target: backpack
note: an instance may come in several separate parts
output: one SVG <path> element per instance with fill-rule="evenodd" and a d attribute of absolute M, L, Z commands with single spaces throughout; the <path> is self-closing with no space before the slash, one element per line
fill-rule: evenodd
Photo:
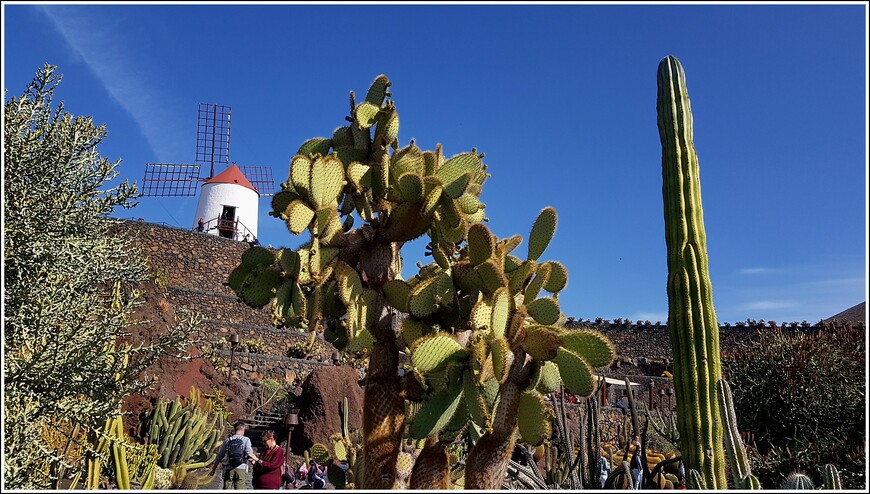
<path fill-rule="evenodd" d="M 228 467 L 235 468 L 245 463 L 246 459 L 245 445 L 241 437 L 237 437 L 229 440 L 227 447 L 227 453 Z"/>

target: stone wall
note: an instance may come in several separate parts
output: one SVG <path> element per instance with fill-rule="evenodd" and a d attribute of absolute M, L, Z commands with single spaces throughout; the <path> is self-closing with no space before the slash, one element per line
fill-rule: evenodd
<path fill-rule="evenodd" d="M 240 302 L 233 291 L 224 284 L 230 272 L 236 267 L 243 252 L 250 247 L 246 243 L 194 231 L 131 220 L 118 220 L 114 229 L 141 247 L 150 264 L 153 278 L 165 287 L 167 298 L 173 306 L 197 312 L 203 317 L 203 325 L 210 340 L 216 343 L 236 332 L 242 341 L 250 340 L 251 345 L 275 357 L 286 358 L 288 351 L 305 340 L 306 335 L 290 330 L 277 330 L 271 324 L 269 307 L 254 309 Z M 638 321 L 576 320 L 571 316 L 566 325 L 570 327 L 591 327 L 607 335 L 616 346 L 618 359 L 607 372 L 612 375 L 659 376 L 666 370 L 672 370 L 669 332 L 665 324 Z M 770 327 L 769 323 L 749 321 L 735 325 L 725 324 L 720 326 L 720 348 L 726 355 L 739 343 L 749 340 Z M 276 364 L 253 366 L 248 374 L 284 378 L 286 370 L 294 365 L 288 361 L 284 368 Z M 812 325 L 793 323 L 783 325 L 787 331 L 808 332 L 824 330 L 827 323 L 820 322 Z M 317 359 L 328 362 L 333 349 L 321 341 Z"/>
<path fill-rule="evenodd" d="M 130 220 L 120 220 L 114 230 L 125 235 L 142 248 L 151 265 L 152 272 L 156 275 L 163 273 L 167 278 L 167 284 L 200 290 L 208 290 L 232 296 L 233 292 L 227 287 L 222 286 L 232 269 L 238 265 L 241 254 L 249 247 L 247 243 L 201 233 L 195 231 Z"/>
<path fill-rule="evenodd" d="M 225 358 L 225 362 L 213 362 L 219 371 L 227 372 L 232 348 L 228 343 L 232 334 L 239 334 L 240 345 L 234 353 L 234 373 L 244 380 L 253 381 L 268 378 L 282 380 L 294 386 L 316 366 L 332 365 L 331 355 L 334 350 L 329 344 L 318 341 L 313 355 L 308 359 L 296 358 L 302 356 L 297 351 L 307 343 L 307 334 L 288 329 L 277 329 L 271 323 L 269 307 L 252 308 L 241 302 L 233 291 L 224 284 L 231 271 L 238 265 L 242 253 L 250 247 L 247 243 L 189 230 L 130 220 L 121 220 L 113 227 L 114 231 L 127 237 L 142 250 L 149 263 L 151 278 L 164 289 L 165 297 L 175 310 L 186 310 L 199 314 L 203 339 L 212 346 L 215 354 Z"/>

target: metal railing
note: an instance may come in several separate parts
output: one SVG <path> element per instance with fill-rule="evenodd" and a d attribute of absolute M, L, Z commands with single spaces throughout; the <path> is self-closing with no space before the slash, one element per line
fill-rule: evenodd
<path fill-rule="evenodd" d="M 246 236 L 251 240 L 256 238 L 252 231 L 238 219 L 233 220 L 229 220 L 218 217 L 216 217 L 204 222 L 202 232 L 205 233 L 213 230 L 217 230 L 221 232 L 227 232 L 231 234 L 230 238 L 239 241 L 244 241 Z M 195 226 L 192 230 L 199 231 L 199 226 Z"/>

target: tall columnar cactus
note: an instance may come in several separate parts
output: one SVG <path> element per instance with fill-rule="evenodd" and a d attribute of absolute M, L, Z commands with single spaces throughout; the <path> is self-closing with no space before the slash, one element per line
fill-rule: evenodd
<path fill-rule="evenodd" d="M 722 422 L 716 399 L 716 384 L 721 377 L 718 325 L 713 303 L 701 197 L 698 161 L 694 148 L 692 115 L 682 66 L 674 56 L 668 56 L 659 63 L 657 76 L 658 86 L 657 108 L 659 133 L 661 137 L 664 211 L 668 266 L 668 324 L 673 354 L 674 370 L 673 375 L 682 452 L 687 468 L 699 470 L 709 489 L 724 489 L 726 485 Z"/>
<path fill-rule="evenodd" d="M 736 414 L 731 395 L 730 387 L 725 379 L 720 379 L 717 383 L 717 395 L 724 422 L 724 444 L 735 486 L 741 489 L 747 489 L 756 490 L 761 488 L 758 478 L 752 474 L 744 446 L 737 427 Z"/>
<path fill-rule="evenodd" d="M 596 489 L 601 486 L 601 476 L 600 460 L 601 442 L 599 424 L 600 407 L 597 395 L 593 395 L 591 398 L 586 400 L 587 429 L 586 446 L 587 453 L 588 483 L 585 488 Z M 605 385 L 603 379 L 599 388 L 600 390 Z"/>
<path fill-rule="evenodd" d="M 292 235 L 308 232 L 310 240 L 294 250 L 253 247 L 242 255 L 240 265 L 230 273 L 227 283 L 246 304 L 260 308 L 271 301 L 273 322 L 279 326 L 308 328 L 312 337 L 326 328 L 351 352 L 369 352 L 363 411 L 363 489 L 440 488 L 450 484 L 444 444 L 469 427 L 482 435 L 468 455 L 465 482 L 467 489 L 499 489 L 517 439 L 538 445 L 550 437 L 552 416 L 541 395 L 562 383 L 574 394 L 588 396 L 593 392 L 593 369 L 609 365 L 616 355 L 613 344 L 597 331 L 565 328 L 557 297 L 568 281 L 567 270 L 560 262 L 539 260 L 556 232 L 557 216 L 554 208 L 543 208 L 532 226 L 526 260 L 511 254 L 523 237 L 497 238 L 484 224 L 485 205 L 479 200 L 488 169 L 475 149 L 446 158 L 439 144 L 434 151 L 423 151 L 414 142 L 399 148 L 397 110 L 389 96 L 390 80 L 378 75 L 360 103 L 351 92 L 349 123 L 327 137 L 308 139 L 292 158 L 287 180 L 272 200 L 272 216 L 283 219 Z M 427 252 L 434 260 L 403 281 L 401 246 L 425 234 L 429 237 Z M 412 358 L 408 370 L 401 378 L 398 373 L 400 351 Z M 353 229 L 354 218 L 364 223 Z"/>

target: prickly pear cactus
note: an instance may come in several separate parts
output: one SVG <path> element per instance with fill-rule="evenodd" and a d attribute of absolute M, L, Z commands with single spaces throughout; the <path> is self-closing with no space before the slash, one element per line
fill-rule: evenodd
<path fill-rule="evenodd" d="M 668 270 L 667 286 L 669 314 L 668 319 L 674 366 L 673 378 L 676 397 L 678 424 L 683 456 L 687 468 L 697 470 L 704 478 L 707 488 L 715 490 L 726 488 L 722 422 L 716 396 L 716 385 L 721 376 L 718 324 L 713 304 L 701 196 L 698 159 L 694 149 L 692 113 L 686 87 L 685 74 L 681 64 L 674 56 L 668 56 L 660 62 L 658 69 L 658 95 L 657 102 L 658 124 L 662 147 L 663 196 Z"/>
<path fill-rule="evenodd" d="M 226 282 L 249 306 L 271 305 L 274 325 L 307 328 L 313 336 L 328 327 L 331 340 L 348 352 L 368 352 L 369 362 L 364 398 L 363 431 L 365 472 L 361 489 L 448 487 L 450 475 L 443 443 L 471 427 L 483 434 L 469 455 L 465 487 L 472 489 L 500 488 L 518 430 L 523 440 L 536 445 L 550 438 L 550 415 L 542 405 L 540 392 L 549 392 L 563 382 L 570 391 L 583 396 L 591 394 L 594 368 L 608 366 L 616 355 L 612 342 L 593 330 L 566 330 L 557 297 L 568 283 L 567 269 L 560 262 L 540 260 L 555 234 L 558 216 L 552 207 L 541 211 L 531 228 L 525 261 L 511 253 L 523 242 L 520 235 L 500 240 L 486 226 L 485 205 L 480 199 L 483 185 L 489 175 L 481 153 L 474 149 L 447 157 L 439 144 L 434 150 L 422 150 L 412 141 L 402 148 L 398 141 L 399 120 L 386 75 L 375 78 L 362 102 L 351 93 L 347 124 L 335 129 L 330 136 L 306 140 L 291 159 L 287 179 L 273 198 L 271 215 L 284 221 L 291 235 L 307 233 L 311 240 L 296 249 L 249 249 Z M 401 278 L 403 244 L 426 234 L 429 240 L 425 253 L 433 258 L 406 281 Z M 411 357 L 403 377 L 398 376 L 400 351 Z"/>

